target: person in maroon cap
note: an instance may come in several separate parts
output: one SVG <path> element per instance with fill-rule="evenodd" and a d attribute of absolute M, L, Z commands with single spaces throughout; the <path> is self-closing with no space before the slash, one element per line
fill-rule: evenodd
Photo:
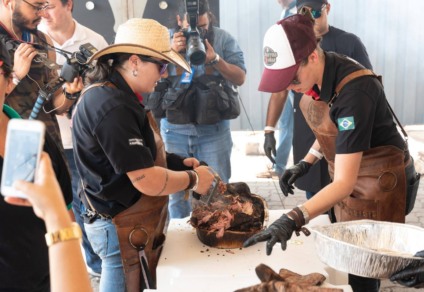
<path fill-rule="evenodd" d="M 398 132 L 381 83 L 375 74 L 352 59 L 336 53 L 323 51 L 317 43 L 313 28 L 314 23 L 310 10 L 305 10 L 306 15 L 299 14 L 287 18 L 270 27 L 264 36 L 264 63 L 265 67 L 260 84 L 259 90 L 267 92 L 278 92 L 285 89 L 297 91 L 304 94 L 300 102 L 300 108 L 316 138 L 311 152 L 322 154 L 328 162 L 332 182 L 303 204 L 284 214 L 266 229 L 248 239 L 243 245 L 247 247 L 262 241 L 267 241 L 267 255 L 271 254 L 273 246 L 279 241 L 284 251 L 293 232 L 301 231 L 308 235 L 308 230 L 304 227 L 310 220 L 333 207 L 336 221 L 340 222 L 364 219 L 404 223 L 406 206 L 406 182 L 405 167 L 412 165 L 406 142 Z M 284 193 L 292 193 L 293 183 L 318 161 L 317 157 L 309 152 L 303 159 L 302 167 L 279 180 Z M 349 277 L 349 283 L 355 291 L 379 291 L 379 280 L 359 277 Z M 307 95 L 312 89 L 321 93 L 314 98 Z"/>
<path fill-rule="evenodd" d="M 306 9 L 310 11 L 315 20 L 314 28 L 315 36 L 321 38 L 320 47 L 325 51 L 331 51 L 345 55 L 357 61 L 365 67 L 372 70 L 372 66 L 366 49 L 360 38 L 354 34 L 329 25 L 328 20 L 328 15 L 331 9 L 331 4 L 326 0 L 296 0 L 296 6 L 297 10 Z M 293 113 L 292 129 L 293 159 L 295 165 L 286 169 L 290 171 L 294 168 L 298 167 L 297 163 L 306 155 L 314 141 L 315 137 L 308 125 L 299 108 L 299 102 L 302 94 L 297 93 L 290 108 Z M 328 172 L 328 165 L 321 155 L 317 154 L 320 161 L 313 165 L 305 175 L 297 180 L 295 184 L 297 188 L 306 192 L 306 198 L 309 199 L 331 181 Z M 279 98 L 272 98 L 277 94 L 273 94 L 268 105 L 267 120 L 267 126 L 278 119 L 282 112 L 289 110 L 286 105 L 286 95 Z M 266 135 L 264 143 L 265 153 L 277 153 L 278 158 L 279 149 L 267 142 L 270 136 L 273 137 L 273 132 L 265 130 Z M 285 172 L 283 170 L 279 177 Z"/>

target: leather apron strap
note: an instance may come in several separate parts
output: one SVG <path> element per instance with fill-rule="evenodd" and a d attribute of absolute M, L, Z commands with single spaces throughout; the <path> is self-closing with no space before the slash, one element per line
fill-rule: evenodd
<path fill-rule="evenodd" d="M 352 194 L 334 206 L 335 213 L 337 220 L 341 222 L 346 221 L 364 219 L 378 220 L 403 223 L 405 219 L 406 180 L 405 176 L 404 151 L 393 146 L 383 146 L 374 148 L 364 151 L 356 183 Z M 315 101 L 310 96 L 304 95 L 300 102 L 300 108 L 308 124 L 314 133 L 320 145 L 322 151 L 329 165 L 330 178 L 334 178 L 334 164 L 336 144 L 336 139 L 338 134 L 338 130 L 330 118 L 329 112 L 331 104 L 334 102 L 344 85 L 356 78 L 366 75 L 376 75 L 370 70 L 364 69 L 352 73 L 346 76 L 336 87 L 336 93 L 330 100 L 328 104 L 322 101 Z"/>
<path fill-rule="evenodd" d="M 127 292 L 137 292 L 147 289 L 156 289 L 156 269 L 165 239 L 165 226 L 168 216 L 168 196 L 152 197 L 141 194 L 140 199 L 130 207 L 116 215 L 112 220 L 115 226 L 118 238 L 123 267 L 125 275 L 126 287 Z M 160 131 L 150 111 L 145 113 L 153 132 L 156 146 L 155 166 L 166 167 L 166 154 L 164 144 L 160 135 Z M 97 83 L 85 88 L 81 95 L 82 98 L 84 93 L 95 87 L 102 86 L 116 87 L 112 82 L 105 82 L 103 83 Z"/>
<path fill-rule="evenodd" d="M 168 196 L 151 197 L 142 194 L 140 199 L 131 207 L 115 216 L 112 221 L 115 225 L 117 231 L 126 281 L 126 287 L 128 292 L 133 292 L 156 288 L 156 269 L 165 239 L 165 227 L 168 217 Z M 159 129 L 150 111 L 146 113 L 150 125 L 153 131 L 156 145 L 156 151 L 155 166 L 166 167 L 166 156 L 165 147 L 161 137 Z"/>

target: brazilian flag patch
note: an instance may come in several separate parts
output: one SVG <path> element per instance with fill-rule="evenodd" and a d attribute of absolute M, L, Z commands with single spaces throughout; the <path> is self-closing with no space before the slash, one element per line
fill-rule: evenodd
<path fill-rule="evenodd" d="M 352 115 L 351 117 L 347 117 L 341 118 L 338 119 L 338 130 L 341 131 L 351 130 L 355 129 L 355 125 L 354 118 Z"/>

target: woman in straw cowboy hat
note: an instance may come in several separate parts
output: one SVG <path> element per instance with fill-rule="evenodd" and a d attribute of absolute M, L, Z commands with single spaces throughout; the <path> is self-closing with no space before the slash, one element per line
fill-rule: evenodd
<path fill-rule="evenodd" d="M 82 178 L 83 190 L 80 197 L 88 210 L 85 227 L 94 250 L 102 259 L 102 272 L 99 291 L 125 291 L 125 284 L 128 291 L 139 291 L 145 288 L 155 288 L 155 269 L 165 237 L 163 233 L 167 214 L 168 195 L 177 191 L 192 189 L 201 194 L 206 193 L 214 179 L 208 166 L 199 166 L 199 161 L 193 158 L 184 159 L 178 156 L 166 153 L 154 120 L 139 101 L 140 93 L 152 92 L 157 82 L 166 71 L 167 64 L 172 63 L 190 72 L 189 66 L 183 58 L 170 47 L 168 30 L 157 22 L 149 19 L 130 19 L 118 28 L 114 44 L 109 46 L 93 55 L 89 61 L 98 60 L 86 77 L 87 86 L 73 116 L 73 140 L 77 168 Z"/>

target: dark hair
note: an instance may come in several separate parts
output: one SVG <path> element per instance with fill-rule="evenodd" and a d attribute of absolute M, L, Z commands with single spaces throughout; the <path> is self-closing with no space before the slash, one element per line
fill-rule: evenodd
<path fill-rule="evenodd" d="M 210 9 L 208 0 L 199 0 L 199 15 L 202 15 L 208 12 L 210 12 Z M 178 8 L 178 15 L 179 15 L 182 20 L 187 12 L 186 9 L 186 0 L 181 0 L 179 5 Z"/>
<path fill-rule="evenodd" d="M 0 66 L 4 72 L 4 76 L 7 78 L 10 77 L 10 76 L 12 72 L 11 57 L 9 52 L 7 51 L 6 46 L 3 41 L 0 44 L 0 60 L 2 64 Z"/>
<path fill-rule="evenodd" d="M 60 0 L 62 4 L 63 7 L 64 5 L 65 7 L 66 3 L 67 5 L 70 0 Z M 72 3 L 71 12 L 73 12 L 73 9 L 74 3 Z"/>
<path fill-rule="evenodd" d="M 85 85 L 92 84 L 98 82 L 102 82 L 108 79 L 112 72 L 116 70 L 116 68 L 121 67 L 123 63 L 129 59 L 132 54 L 128 53 L 113 53 L 115 54 L 110 54 L 100 57 L 97 61 L 96 65 L 90 70 L 86 72 L 84 81 Z"/>
<path fill-rule="evenodd" d="M 199 0 L 199 15 L 202 15 L 206 13 L 208 14 L 211 24 L 215 24 L 216 22 L 216 18 L 211 11 L 210 8 L 208 0 Z M 179 7 L 178 5 L 177 13 L 182 21 L 183 18 L 184 19 L 186 12 L 187 14 L 186 7 L 186 0 L 180 0 Z"/>

